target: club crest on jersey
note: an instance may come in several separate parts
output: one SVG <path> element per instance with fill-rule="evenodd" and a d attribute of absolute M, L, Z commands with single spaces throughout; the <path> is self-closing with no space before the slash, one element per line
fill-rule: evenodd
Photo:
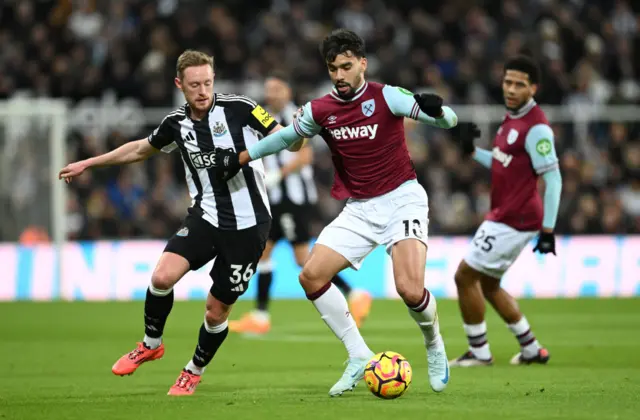
<path fill-rule="evenodd" d="M 363 113 L 366 117 L 370 117 L 374 113 L 375 109 L 375 99 L 371 99 L 366 101 L 362 102 L 361 107 Z"/>
<path fill-rule="evenodd" d="M 212 128 L 213 135 L 216 137 L 220 137 L 226 134 L 227 132 L 227 127 L 222 123 L 218 121 L 217 121 Z"/>
<path fill-rule="evenodd" d="M 507 143 L 510 145 L 514 144 L 516 141 L 519 135 L 519 132 L 516 130 L 515 129 L 511 129 L 508 134 L 507 139 Z"/>
<path fill-rule="evenodd" d="M 189 231 L 188 227 L 182 227 L 176 234 L 176 236 L 184 237 L 188 236 L 189 232 Z"/>

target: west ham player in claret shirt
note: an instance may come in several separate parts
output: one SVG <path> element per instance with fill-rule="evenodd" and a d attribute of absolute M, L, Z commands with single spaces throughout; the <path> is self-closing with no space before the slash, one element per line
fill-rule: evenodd
<path fill-rule="evenodd" d="M 550 353 L 540 345 L 513 297 L 500 286 L 500 280 L 528 243 L 538 234 L 538 239 L 534 251 L 555 254 L 555 241 L 553 232 L 558 212 L 562 184 L 554 142 L 554 136 L 544 113 L 533 98 L 538 88 L 540 72 L 535 62 L 527 56 L 518 56 L 505 63 L 502 87 L 507 112 L 494 140 L 492 151 L 474 147 L 473 139 L 481 133 L 473 124 L 460 124 L 458 139 L 464 153 L 491 170 L 491 209 L 472 240 L 468 250 L 455 275 L 460 308 L 470 349 L 457 359 L 450 362 L 451 366 L 485 366 L 493 364 L 493 360 L 487 339 L 487 327 L 485 321 L 485 299 L 492 305 L 514 334 L 520 345 L 520 351 L 511 360 L 512 364 L 548 363 Z M 543 200 L 537 188 L 539 176 L 544 179 L 546 187 Z"/>
<path fill-rule="evenodd" d="M 296 148 L 302 138 L 321 135 L 330 148 L 335 169 L 335 177 L 332 194 L 335 199 L 348 199 L 342 213 L 322 231 L 299 277 L 302 287 L 328 326 L 343 343 L 349 355 L 348 365 L 340 380 L 328 391 L 331 396 L 341 395 L 345 391 L 352 390 L 363 377 L 365 365 L 373 354 L 363 339 L 349 311 L 345 298 L 330 280 L 346 267 L 359 268 L 364 258 L 379 245 L 383 245 L 392 259 L 396 289 L 422 332 L 427 353 L 429 378 L 432 389 L 437 392 L 443 391 L 449 380 L 449 368 L 443 340 L 440 333 L 435 299 L 424 286 L 427 249 L 428 203 L 426 191 L 418 182 L 405 142 L 403 119 L 407 117 L 441 128 L 453 128 L 457 122 L 456 114 L 448 107 L 442 105 L 442 98 L 429 94 L 415 95 L 405 89 L 366 81 L 364 76 L 367 66 L 363 40 L 352 31 L 340 29 L 325 37 L 321 48 L 334 88 L 330 93 L 303 106 L 293 123 L 274 135 L 269 136 L 241 153 L 219 149 L 215 158 L 220 170 L 230 176 L 250 161 L 275 153 L 286 148 Z"/>

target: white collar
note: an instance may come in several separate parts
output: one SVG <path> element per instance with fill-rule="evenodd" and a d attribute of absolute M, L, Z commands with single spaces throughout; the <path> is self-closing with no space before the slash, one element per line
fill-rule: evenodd
<path fill-rule="evenodd" d="M 515 113 L 509 110 L 507 112 L 510 118 L 514 119 L 518 119 L 523 117 L 524 116 L 532 109 L 537 105 L 536 101 L 532 98 L 516 112 Z"/>

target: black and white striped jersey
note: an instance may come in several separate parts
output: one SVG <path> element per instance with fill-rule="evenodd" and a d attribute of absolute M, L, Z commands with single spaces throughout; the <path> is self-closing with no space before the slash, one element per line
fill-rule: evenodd
<path fill-rule="evenodd" d="M 304 165 L 299 171 L 290 174 L 281 180 L 279 184 L 268 190 L 269 198 L 271 204 L 275 205 L 283 203 L 298 205 L 302 205 L 313 204 L 317 202 L 318 196 L 317 191 L 313 177 L 313 170 L 312 165 Z M 291 152 L 286 149 L 278 153 L 263 158 L 264 166 L 267 171 L 279 170 L 296 158 L 296 152 Z M 293 123 L 293 117 L 298 108 L 293 103 L 289 103 L 281 112 L 273 114 L 274 118 L 284 127 Z"/>
<path fill-rule="evenodd" d="M 192 200 L 192 206 L 202 210 L 204 219 L 214 226 L 224 230 L 239 230 L 270 221 L 271 217 L 267 193 L 264 181 L 264 168 L 261 160 L 255 160 L 244 166 L 236 176 L 227 182 L 219 180 L 212 165 L 212 156 L 216 147 L 232 148 L 239 153 L 257 142 L 279 124 L 270 114 L 250 98 L 241 95 L 223 94 L 215 93 L 213 100 L 213 105 L 206 117 L 199 121 L 192 120 L 189 116 L 189 108 L 186 104 L 166 116 L 162 122 L 148 138 L 151 146 L 168 153 L 178 148 L 185 166 L 186 179 Z"/>

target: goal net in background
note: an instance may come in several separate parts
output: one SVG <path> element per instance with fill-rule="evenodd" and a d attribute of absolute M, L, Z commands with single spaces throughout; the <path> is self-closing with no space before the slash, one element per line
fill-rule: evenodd
<path fill-rule="evenodd" d="M 65 150 L 67 115 L 65 102 L 48 99 L 16 99 L 0 102 L 0 242 L 19 242 L 27 244 L 48 241 L 53 241 L 59 244 L 64 240 L 65 189 L 63 183 L 57 180 L 57 172 L 65 164 Z"/>

